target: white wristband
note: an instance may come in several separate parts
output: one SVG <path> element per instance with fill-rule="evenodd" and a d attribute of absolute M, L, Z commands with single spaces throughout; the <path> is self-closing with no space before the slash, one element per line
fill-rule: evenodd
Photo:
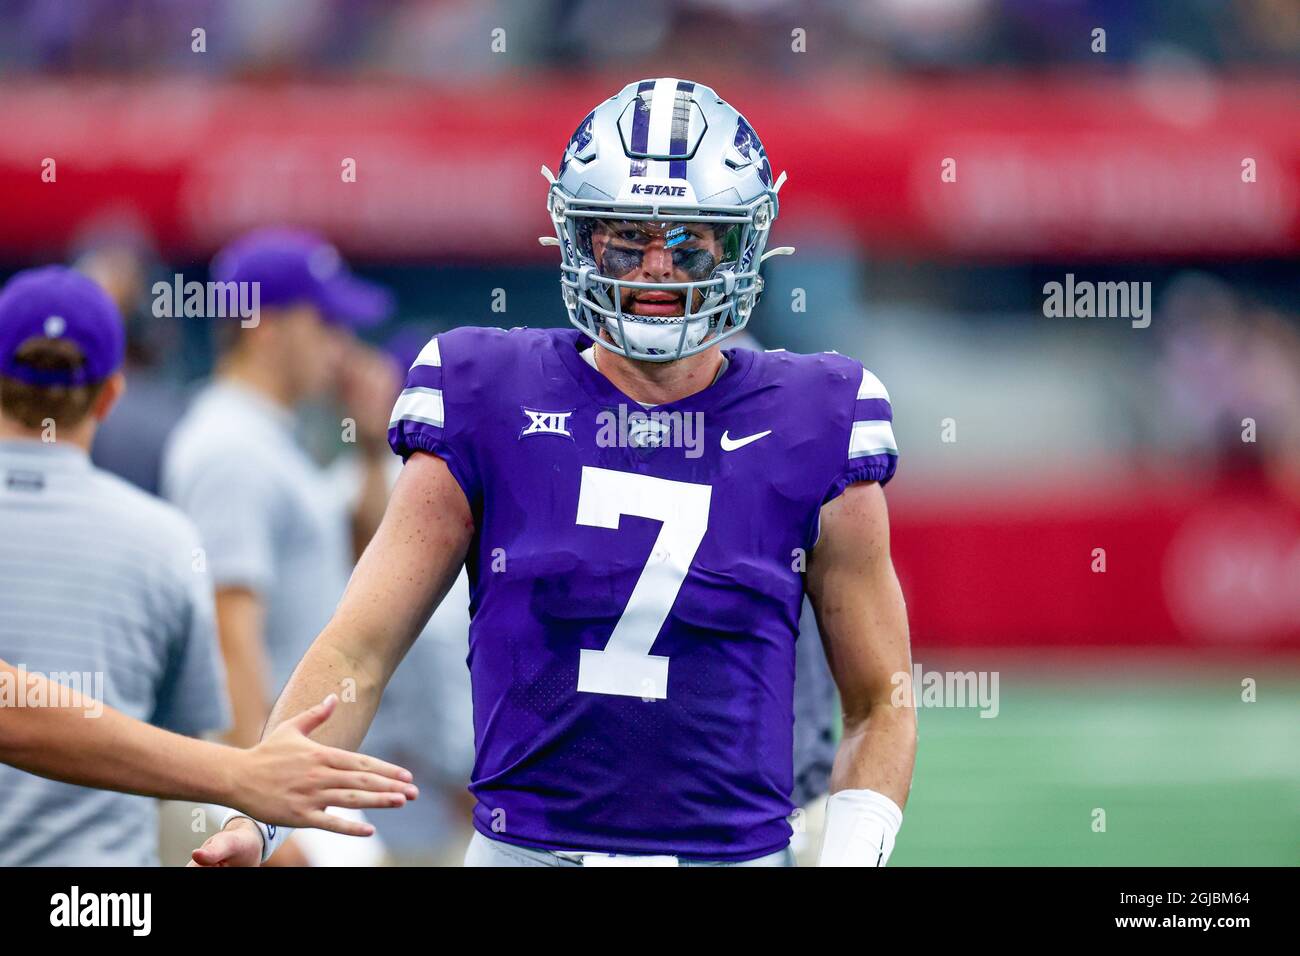
<path fill-rule="evenodd" d="M 276 850 L 282 846 L 292 832 L 292 828 L 266 824 L 256 820 L 236 810 L 230 810 L 222 824 L 222 830 L 234 819 L 241 818 L 250 820 L 257 828 L 262 840 L 262 847 L 261 862 L 265 863 Z"/>
<path fill-rule="evenodd" d="M 830 796 L 827 805 L 823 844 L 818 866 L 826 867 L 839 866 L 884 867 L 892 851 L 902 819 L 902 811 L 892 799 L 878 792 L 867 789 L 838 791 Z"/>

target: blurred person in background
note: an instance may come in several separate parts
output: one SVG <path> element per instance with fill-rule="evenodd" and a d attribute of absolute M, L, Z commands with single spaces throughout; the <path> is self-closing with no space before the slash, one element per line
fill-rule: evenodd
<path fill-rule="evenodd" d="M 229 707 L 214 627 L 211 583 L 195 561 L 200 541 L 193 525 L 176 509 L 92 465 L 88 455 L 96 430 L 125 389 L 123 321 L 110 298 L 90 279 L 65 267 L 51 266 L 18 273 L 0 295 L 0 539 L 0 656 L 31 672 L 78 676 L 94 683 L 94 696 L 125 715 L 194 737 L 228 727 Z M 158 859 L 157 811 L 153 800 L 58 782 L 0 765 L 0 865 L 157 865 Z"/>
<path fill-rule="evenodd" d="M 388 291 L 351 275 L 336 249 L 316 234 L 292 229 L 261 229 L 233 241 L 215 256 L 210 276 L 215 282 L 257 284 L 261 309 L 249 328 L 233 317 L 219 331 L 225 345 L 213 380 L 200 391 L 167 443 L 163 465 L 163 492 L 197 523 L 216 592 L 217 625 L 230 682 L 234 719 L 228 742 L 248 748 L 259 740 L 274 696 L 331 613 L 345 587 L 355 557 L 372 535 L 387 498 L 386 424 L 395 373 L 354 345 L 353 331 L 384 319 L 393 305 Z M 302 404 L 341 388 L 352 403 L 360 468 L 359 492 L 349 513 L 328 475 L 300 445 L 295 413 Z M 373 862 L 378 848 L 326 842 L 356 856 L 348 859 Z M 280 862 L 305 862 L 292 845 Z"/>
<path fill-rule="evenodd" d="M 108 294 L 125 320 L 126 334 L 124 370 L 131 385 L 97 432 L 91 452 L 92 462 L 150 493 L 158 495 L 163 447 L 188 402 L 188 393 L 180 380 L 176 359 L 180 342 L 179 321 L 159 320 L 150 313 L 151 285 L 162 269 L 146 228 L 132 216 L 97 221 L 85 230 L 73 258 L 74 267 L 97 282 Z"/>
<path fill-rule="evenodd" d="M 1204 274 L 1186 273 L 1175 278 L 1166 293 L 1162 316 L 1170 326 L 1154 370 L 1164 394 L 1160 424 L 1165 431 L 1173 431 L 1184 447 L 1195 446 L 1207 469 L 1210 481 L 1219 479 L 1238 483 L 1262 479 L 1275 494 L 1300 502 L 1300 345 L 1300 328 L 1275 309 L 1233 290 L 1228 284 Z M 1249 422 L 1258 433 L 1257 440 L 1242 441 Z M 1206 390 L 1205 382 L 1215 382 L 1215 389 Z"/>

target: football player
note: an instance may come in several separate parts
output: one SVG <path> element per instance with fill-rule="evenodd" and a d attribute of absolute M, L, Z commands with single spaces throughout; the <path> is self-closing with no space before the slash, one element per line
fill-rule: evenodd
<path fill-rule="evenodd" d="M 916 742 L 914 711 L 890 699 L 910 664 L 905 606 L 890 558 L 884 485 L 894 474 L 897 457 L 889 398 L 881 381 L 851 358 L 724 348 L 748 320 L 763 288 L 760 268 L 765 252 L 781 186 L 750 123 L 707 87 L 675 78 L 634 82 L 595 108 L 572 135 L 547 198 L 561 260 L 561 295 L 574 329 L 458 329 L 431 339 L 412 366 L 392 417 L 389 443 L 406 462 L 380 529 L 361 559 L 335 615 L 295 671 L 270 718 L 270 728 L 348 680 L 358 702 L 318 736 L 341 747 L 358 745 L 394 667 L 466 563 L 470 582 L 470 650 L 476 753 L 471 789 L 477 800 L 468 865 L 789 865 L 795 643 L 803 595 L 811 597 L 842 703 L 844 730 L 833 768 L 822 864 L 879 866 L 889 858 L 910 785 Z M 236 817 L 208 842 L 208 859 L 251 865 L 274 849 L 284 832 Z"/>

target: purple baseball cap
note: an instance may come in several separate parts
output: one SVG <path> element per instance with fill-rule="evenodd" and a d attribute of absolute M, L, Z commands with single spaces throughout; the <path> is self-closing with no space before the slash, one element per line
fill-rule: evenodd
<path fill-rule="evenodd" d="M 121 366 L 125 349 L 125 333 L 121 315 L 108 294 L 92 280 L 73 269 L 56 265 L 25 270 L 14 275 L 0 292 L 0 375 L 38 386 L 54 385 L 75 386 L 97 383 L 107 378 Z M 16 355 L 23 344 L 34 338 L 65 339 L 75 344 L 85 357 L 82 365 L 74 370 L 40 370 L 16 361 Z"/>
<path fill-rule="evenodd" d="M 321 236 L 304 229 L 274 227 L 255 230 L 236 239 L 221 249 L 212 261 L 211 280 L 222 282 L 259 282 L 259 303 L 263 306 L 283 306 L 304 302 L 316 305 L 327 321 L 350 328 L 368 327 L 379 323 L 392 313 L 394 306 L 392 294 L 382 286 L 354 277 L 336 248 Z"/>

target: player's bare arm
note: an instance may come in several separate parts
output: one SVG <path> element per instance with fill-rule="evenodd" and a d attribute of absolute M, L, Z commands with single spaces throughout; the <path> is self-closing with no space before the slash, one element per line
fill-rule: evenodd
<path fill-rule="evenodd" d="M 916 717 L 909 694 L 897 701 L 898 675 L 911 673 L 907 618 L 903 596 L 890 558 L 888 516 L 884 493 L 878 482 L 856 483 L 821 509 L 821 535 L 808 563 L 807 587 L 821 629 L 830 667 L 841 696 L 844 734 L 836 755 L 831 781 L 831 805 L 822 864 L 883 865 L 892 842 L 910 788 L 917 743 Z"/>
<path fill-rule="evenodd" d="M 396 484 L 383 521 L 360 560 L 335 615 L 300 662 L 272 710 L 268 723 L 268 735 L 327 695 L 339 692 L 347 683 L 352 701 L 314 735 L 319 742 L 350 750 L 360 745 L 376 712 L 384 687 L 432 612 L 451 587 L 462 566 L 475 525 L 465 496 L 440 458 L 418 452 L 411 456 Z M 200 865 L 255 865 L 263 854 L 263 839 L 249 819 L 232 820 L 226 830 L 210 839 L 194 858 Z"/>
<path fill-rule="evenodd" d="M 285 723 L 256 748 L 242 750 L 177 734 L 140 722 L 66 687 L 57 696 L 66 706 L 7 708 L 0 715 L 0 759 L 25 771 L 69 783 L 154 797 L 229 805 L 274 824 L 319 828 L 363 837 L 374 831 L 372 826 L 325 813 L 326 806 L 395 807 L 418 795 L 408 770 L 367 756 L 318 744 L 306 735 L 330 719 L 339 702 L 332 696 Z M 43 676 L 20 671 L 0 660 L 0 670 L 10 682 L 48 683 Z M 41 699 L 56 700 L 55 693 L 44 692 Z"/>

